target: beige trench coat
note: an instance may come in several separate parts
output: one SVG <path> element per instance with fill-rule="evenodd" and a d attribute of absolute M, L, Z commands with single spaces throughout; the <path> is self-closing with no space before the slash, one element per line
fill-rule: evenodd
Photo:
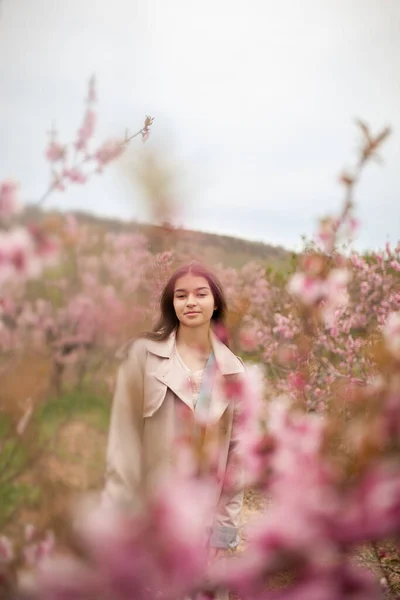
<path fill-rule="evenodd" d="M 122 361 L 118 373 L 111 418 L 107 452 L 106 482 L 103 494 L 113 501 L 133 507 L 140 505 L 140 491 L 152 485 L 168 466 L 175 433 L 177 401 L 185 403 L 189 409 L 193 411 L 187 380 L 175 352 L 175 332 L 167 340 L 160 342 L 141 338 L 125 346 L 120 355 Z M 238 530 L 243 497 L 242 491 L 228 496 L 223 489 L 223 479 L 227 469 L 235 469 L 235 479 L 240 477 L 235 436 L 235 420 L 238 408 L 237 401 L 227 398 L 222 381 L 233 380 L 245 372 L 242 362 L 212 333 L 211 341 L 218 372 L 212 391 L 209 410 L 209 429 L 213 431 L 213 437 L 217 432 L 219 453 L 215 519 L 210 525 L 212 533 L 210 542 L 212 546 L 223 548 L 235 547 L 239 541 Z"/>

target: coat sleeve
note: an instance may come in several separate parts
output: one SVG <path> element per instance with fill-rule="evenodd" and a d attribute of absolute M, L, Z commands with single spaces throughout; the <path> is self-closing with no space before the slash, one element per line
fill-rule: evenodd
<path fill-rule="evenodd" d="M 143 368 L 140 364 L 140 347 L 135 342 L 119 367 L 112 407 L 106 456 L 106 463 L 105 484 L 102 495 L 102 500 L 122 507 L 139 508 L 141 497 L 141 482 L 143 410 Z"/>
<path fill-rule="evenodd" d="M 222 490 L 217 509 L 216 518 L 211 532 L 210 545 L 217 548 L 235 548 L 240 542 L 239 529 L 241 522 L 241 515 L 243 503 L 243 474 L 242 461 L 240 460 L 238 439 L 237 438 L 238 432 L 237 423 L 239 406 L 239 402 L 235 402 L 231 433 L 227 461 L 226 474 L 226 478 L 229 483 L 233 483 L 233 488 L 237 490 L 236 492 Z"/>

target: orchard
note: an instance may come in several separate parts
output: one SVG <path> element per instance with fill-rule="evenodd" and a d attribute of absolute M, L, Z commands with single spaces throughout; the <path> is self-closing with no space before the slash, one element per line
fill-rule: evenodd
<path fill-rule="evenodd" d="M 39 503 L 44 490 L 30 486 L 30 471 L 52 442 L 41 429 L 39 416 L 65 406 L 68 398 L 79 404 L 88 395 L 105 394 L 111 403 L 117 361 L 114 354 L 128 339 L 155 324 L 160 291 L 172 270 L 187 258 L 173 246 L 155 254 L 146 236 L 136 233 L 111 233 L 82 225 L 73 216 L 53 217 L 43 212 L 42 223 L 24 222 L 17 182 L 0 182 L 0 377 L 2 381 L 0 423 L 0 598 L 32 600 L 146 599 L 211 598 L 223 589 L 244 600 L 362 600 L 400 597 L 400 244 L 365 256 L 353 251 L 347 241 L 358 232 L 354 190 L 368 162 L 382 151 L 389 129 L 375 135 L 360 121 L 361 149 L 353 171 L 342 174 L 338 183 L 345 194 L 337 215 L 321 218 L 314 237 L 284 272 L 254 262 L 237 269 L 213 263 L 229 298 L 229 327 L 232 348 L 250 366 L 244 383 L 230 393 L 239 396 L 237 455 L 244 465 L 245 481 L 227 476 L 226 488 L 243 488 L 264 498 L 266 506 L 247 526 L 244 548 L 209 565 L 202 549 L 203 524 L 211 508 L 208 478 L 177 472 L 175 479 L 161 481 L 157 493 L 145 500 L 143 514 L 120 514 L 88 497 L 72 513 L 66 510 L 64 527 L 54 522 L 33 524 L 26 520 L 27 506 Z M 45 155 L 50 167 L 50 185 L 38 202 L 42 206 L 49 195 L 73 185 L 90 185 L 90 180 L 120 156 L 133 138 L 147 139 L 154 119 L 147 117 L 138 133 L 94 145 L 96 86 L 91 79 L 83 121 L 71 145 L 63 144 L 53 129 Z M 191 449 L 192 462 L 197 465 L 212 459 L 209 447 Z M 165 223 L 165 236 L 173 226 Z"/>

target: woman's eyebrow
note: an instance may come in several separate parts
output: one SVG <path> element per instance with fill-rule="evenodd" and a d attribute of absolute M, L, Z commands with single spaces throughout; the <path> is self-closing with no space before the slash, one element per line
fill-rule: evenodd
<path fill-rule="evenodd" d="M 203 287 L 196 288 L 195 291 L 206 290 L 210 290 L 210 288 L 206 286 L 201 286 Z M 175 290 L 175 293 L 182 292 L 186 292 L 188 291 L 182 288 L 180 288 Z"/>

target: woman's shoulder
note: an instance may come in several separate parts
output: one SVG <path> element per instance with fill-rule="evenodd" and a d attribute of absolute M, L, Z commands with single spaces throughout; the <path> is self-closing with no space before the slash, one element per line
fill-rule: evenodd
<path fill-rule="evenodd" d="M 165 338 L 158 339 L 150 335 L 145 335 L 137 336 L 129 340 L 119 348 L 115 356 L 120 359 L 124 359 L 132 356 L 143 360 L 148 353 L 155 355 L 162 358 L 169 358 L 172 354 L 175 343 L 175 332 L 173 332 Z"/>
<path fill-rule="evenodd" d="M 125 360 L 130 356 L 134 356 L 138 358 L 146 355 L 147 349 L 147 339 L 144 337 L 134 337 L 126 341 L 123 345 L 119 347 L 115 355 L 117 359 L 121 360 Z"/>
<path fill-rule="evenodd" d="M 223 375 L 239 374 L 245 371 L 245 367 L 242 359 L 232 352 L 230 348 L 216 336 L 212 334 L 212 344 L 215 358 L 220 370 Z"/>

